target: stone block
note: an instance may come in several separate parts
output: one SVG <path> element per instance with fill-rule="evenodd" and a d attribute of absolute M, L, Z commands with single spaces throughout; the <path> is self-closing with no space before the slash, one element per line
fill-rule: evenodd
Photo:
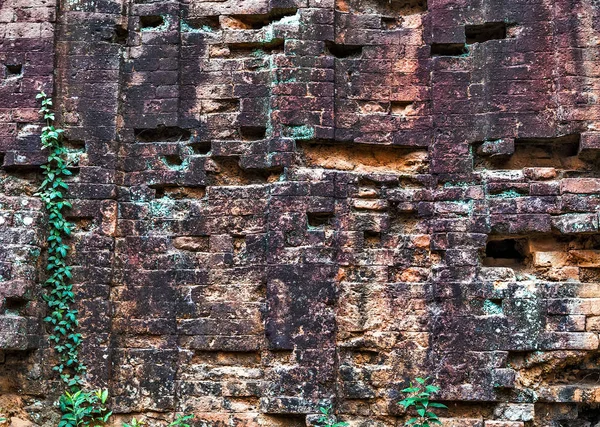
<path fill-rule="evenodd" d="M 558 216 L 552 217 L 552 227 L 564 234 L 583 233 L 598 232 L 598 213 L 592 214 L 565 214 Z"/>
<path fill-rule="evenodd" d="M 27 319 L 23 317 L 7 315 L 2 315 L 0 318 L 0 350 L 8 351 L 13 350 L 26 350 L 30 348 L 30 338 L 28 335 L 28 328 Z"/>
<path fill-rule="evenodd" d="M 494 410 L 494 415 L 498 418 L 509 421 L 533 421 L 535 414 L 534 404 L 524 404 L 508 403 L 506 404 L 499 404 Z M 488 423 L 486 420 L 486 425 Z"/>

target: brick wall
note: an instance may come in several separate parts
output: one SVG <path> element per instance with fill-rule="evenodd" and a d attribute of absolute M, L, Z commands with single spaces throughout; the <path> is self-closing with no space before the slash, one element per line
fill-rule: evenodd
<path fill-rule="evenodd" d="M 55 420 L 50 403 L 58 390 L 41 322 L 44 310 L 40 297 L 46 221 L 35 193 L 45 155 L 40 149 L 35 93 L 41 88 L 54 95 L 74 172 L 69 191 L 74 207 L 69 216 L 77 225 L 71 256 L 85 343 L 82 355 L 94 387 L 109 387 L 117 415 L 140 414 L 159 425 L 173 412 L 195 413 L 198 426 L 312 426 L 319 407 L 331 403 L 352 426 L 401 426 L 407 417 L 397 403 L 408 379 L 430 375 L 442 388 L 444 425 L 459 427 L 592 426 L 599 422 L 600 240 L 598 213 L 600 207 L 598 5 L 595 0 L 221 0 L 151 1 L 99 0 L 0 0 L 0 241 L 0 409 L 47 426 Z"/>

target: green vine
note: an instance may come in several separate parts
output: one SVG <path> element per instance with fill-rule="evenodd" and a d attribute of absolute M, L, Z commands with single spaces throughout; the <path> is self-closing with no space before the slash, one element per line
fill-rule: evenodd
<path fill-rule="evenodd" d="M 46 123 L 42 129 L 41 140 L 42 146 L 49 151 L 47 163 L 41 167 L 43 171 L 44 179 L 37 194 L 43 202 L 48 215 L 49 233 L 47 240 L 48 246 L 48 257 L 46 267 L 49 276 L 44 285 L 48 290 L 44 296 L 50 313 L 44 320 L 50 325 L 51 331 L 49 339 L 58 355 L 58 363 L 53 368 L 68 388 L 59 398 L 58 405 L 62 414 L 57 427 L 79 427 L 102 426 L 108 422 L 112 414 L 108 407 L 108 390 L 83 391 L 86 368 L 79 359 L 79 348 L 82 342 L 82 336 L 77 331 L 78 323 L 77 310 L 73 308 L 75 297 L 71 283 L 72 275 L 71 268 L 67 263 L 67 257 L 70 247 L 66 242 L 75 226 L 65 219 L 63 212 L 73 206 L 65 198 L 64 191 L 69 189 L 64 177 L 71 175 L 62 141 L 63 130 L 54 126 L 55 116 L 52 110 L 52 100 L 42 91 L 35 98 L 41 100 L 41 107 L 39 111 Z M 176 418 L 168 427 L 191 427 L 187 422 L 193 415 L 183 415 Z M 123 427 L 140 427 L 143 423 L 134 419 L 131 425 L 125 423 Z"/>
<path fill-rule="evenodd" d="M 58 355 L 58 363 L 53 367 L 64 383 L 74 391 L 80 390 L 86 369 L 79 359 L 79 348 L 83 339 L 77 331 L 78 323 L 77 310 L 73 308 L 74 294 L 70 281 L 72 277 L 71 267 L 67 263 L 66 258 L 70 247 L 65 241 L 71 234 L 73 226 L 63 215 L 64 210 L 73 207 L 65 198 L 64 191 L 68 189 L 68 184 L 64 181 L 64 177 L 71 175 L 65 157 L 66 151 L 62 143 L 63 130 L 54 126 L 55 115 L 52 110 L 52 100 L 42 91 L 35 98 L 41 100 L 41 107 L 39 111 L 46 123 L 42 129 L 41 138 L 42 146 L 49 151 L 47 163 L 41 167 L 43 171 L 44 179 L 37 194 L 45 204 L 49 223 L 47 271 L 48 277 L 44 285 L 48 290 L 44 297 L 50 313 L 44 320 L 50 325 L 51 331 L 49 339 Z"/>

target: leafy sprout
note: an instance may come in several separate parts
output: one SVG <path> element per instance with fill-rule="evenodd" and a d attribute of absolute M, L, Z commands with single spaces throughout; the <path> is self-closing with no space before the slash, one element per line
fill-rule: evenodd
<path fill-rule="evenodd" d="M 173 422 L 169 424 L 169 427 L 191 427 L 189 426 L 191 425 L 186 422 L 188 421 L 195 418 L 195 415 L 191 414 L 186 414 L 188 415 L 182 415 L 177 417 Z"/>
<path fill-rule="evenodd" d="M 81 390 L 71 393 L 67 391 L 60 397 L 59 404 L 62 414 L 58 427 L 81 427 L 96 426 L 106 423 L 112 414 L 106 406 L 108 398 L 108 389 L 89 392 Z"/>
<path fill-rule="evenodd" d="M 416 377 L 415 383 L 411 382 L 409 387 L 401 391 L 409 395 L 399 402 L 407 411 L 412 409 L 416 414 L 405 423 L 406 426 L 417 427 L 429 427 L 442 424 L 437 415 L 433 412 L 434 408 L 448 408 L 443 404 L 430 401 L 431 395 L 438 392 L 440 388 L 432 384 L 427 384 L 429 378 L 424 378 Z"/>
<path fill-rule="evenodd" d="M 345 422 L 338 422 L 336 416 L 331 413 L 332 409 L 331 405 L 328 406 L 318 408 L 320 409 L 321 415 L 317 421 L 321 427 L 345 427 L 349 425 L 349 424 Z"/>
<path fill-rule="evenodd" d="M 134 417 L 133 417 L 129 423 L 123 422 L 122 426 L 125 427 L 140 427 L 145 425 L 146 423 L 145 421 L 141 420 L 141 421 Z"/>

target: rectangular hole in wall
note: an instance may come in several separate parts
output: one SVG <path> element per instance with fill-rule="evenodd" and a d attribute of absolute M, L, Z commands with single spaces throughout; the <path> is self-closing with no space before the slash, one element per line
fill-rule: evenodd
<path fill-rule="evenodd" d="M 265 138 L 266 134 L 266 127 L 262 126 L 240 126 L 239 130 L 241 138 L 245 140 L 252 141 L 261 140 Z"/>
<path fill-rule="evenodd" d="M 600 256 L 599 249 L 600 236 L 594 230 L 589 234 L 578 233 L 574 235 L 565 234 L 557 229 L 555 233 L 531 234 L 527 236 L 491 236 L 486 246 L 483 261 L 483 265 L 487 267 L 501 267 L 513 269 L 517 276 L 526 274 L 525 278 L 535 277 L 539 280 L 556 281 L 569 281 L 596 282 L 598 278 L 597 273 L 600 269 Z"/>
<path fill-rule="evenodd" d="M 465 35 L 467 44 L 482 43 L 491 40 L 503 39 L 507 37 L 507 24 L 504 22 L 489 22 L 479 25 L 465 25 Z"/>
<path fill-rule="evenodd" d="M 595 167 L 578 156 L 580 140 L 580 134 L 571 134 L 563 136 L 550 138 L 519 138 L 514 140 L 514 153 L 510 155 L 490 157 L 480 150 L 482 143 L 475 143 L 473 152 L 475 152 L 474 165 L 477 170 L 487 169 L 495 169 L 518 170 L 528 167 L 551 168 L 563 170 L 590 171 Z"/>
<path fill-rule="evenodd" d="M 328 141 L 313 140 L 297 143 L 306 166 L 318 167 L 326 169 L 339 170 L 366 173 L 389 173 L 393 174 L 406 173 L 426 173 L 428 169 L 428 154 L 427 149 L 414 147 L 395 147 L 372 144 L 333 144 Z"/>
<path fill-rule="evenodd" d="M 230 53 L 228 57 L 260 57 L 261 55 L 270 54 L 283 53 L 284 49 L 284 39 L 280 38 L 276 38 L 267 43 L 248 42 L 232 43 L 227 44 Z"/>
<path fill-rule="evenodd" d="M 6 64 L 5 67 L 5 76 L 8 78 L 21 76 L 22 74 L 22 65 L 20 64 Z"/>
<path fill-rule="evenodd" d="M 360 176 L 358 180 L 358 183 L 360 187 L 364 187 L 381 188 L 383 184 L 382 182 L 375 180 L 374 180 L 372 176 Z"/>
<path fill-rule="evenodd" d="M 529 195 L 529 183 L 498 182 L 496 183 L 488 183 L 487 187 L 488 195 L 492 196 L 509 197 L 518 197 L 525 196 Z"/>
<path fill-rule="evenodd" d="M 231 28 L 240 29 L 261 29 L 275 22 L 287 17 L 291 17 L 297 14 L 298 10 L 297 8 L 274 8 L 267 14 L 259 14 L 233 15 L 229 16 L 225 19 L 225 23 Z"/>
<path fill-rule="evenodd" d="M 574 387 L 581 388 L 588 386 L 594 387 L 600 383 L 600 372 L 594 368 L 593 352 L 589 352 L 593 354 L 588 356 L 588 363 L 582 363 L 580 367 L 570 367 L 564 371 L 556 373 L 561 377 L 555 382 L 572 384 Z M 598 425 L 600 418 L 597 403 L 577 404 L 577 418 L 571 424 L 561 423 L 565 426 L 574 427 L 589 425 Z M 596 359 L 597 362 L 597 354 Z"/>
<path fill-rule="evenodd" d="M 218 167 L 217 171 L 207 171 L 209 185 L 237 185 L 260 184 L 271 183 L 280 180 L 283 169 L 279 167 L 268 169 L 258 169 L 250 170 L 241 168 L 239 162 L 239 157 L 235 156 L 229 157 L 221 157 L 213 158 Z"/>
<path fill-rule="evenodd" d="M 165 197 L 176 200 L 183 199 L 200 199 L 206 196 L 206 186 L 184 186 L 168 185 L 154 184 L 149 187 L 155 190 L 155 198 L 161 198 Z"/>
<path fill-rule="evenodd" d="M 167 166 L 171 167 L 175 167 L 182 166 L 183 162 L 183 160 L 180 155 L 165 155 L 167 156 L 163 156 L 164 161 Z"/>
<path fill-rule="evenodd" d="M 194 154 L 197 155 L 208 155 L 212 149 L 212 145 L 211 141 L 198 141 L 200 142 L 195 142 L 191 144 L 190 145 Z"/>
<path fill-rule="evenodd" d="M 361 114 L 388 114 L 390 109 L 390 102 L 362 101 L 357 101 L 357 105 L 359 110 Z"/>
<path fill-rule="evenodd" d="M 333 42 L 326 41 L 326 52 L 339 59 L 354 58 L 360 58 L 362 55 L 363 45 L 355 45 L 337 44 Z"/>
<path fill-rule="evenodd" d="M 179 127 L 159 126 L 156 128 L 134 129 L 135 140 L 139 142 L 171 142 L 186 141 L 190 139 L 191 135 L 190 130 L 181 128 Z"/>
<path fill-rule="evenodd" d="M 363 14 L 386 16 L 407 16 L 425 13 L 428 7 L 427 0 L 336 0 L 336 10 L 343 12 L 351 12 Z"/>
<path fill-rule="evenodd" d="M 527 243 L 526 239 L 511 239 L 494 240 L 490 240 L 486 245 L 485 257 L 483 261 L 483 266 L 496 267 L 514 267 L 523 266 L 527 257 L 526 254 L 526 249 Z"/>
<path fill-rule="evenodd" d="M 113 28 L 113 34 L 111 40 L 112 44 L 113 43 L 124 45 L 126 44 L 128 37 L 128 32 L 127 28 L 122 25 L 118 24 L 116 24 Z"/>
<path fill-rule="evenodd" d="M 458 43 L 435 43 L 431 45 L 431 56 L 459 56 L 468 54 L 468 49 L 464 44 Z"/>
<path fill-rule="evenodd" d="M 364 230 L 364 246 L 368 248 L 377 248 L 381 246 L 381 237 L 382 237 L 380 232 L 370 230 L 366 230 L 365 232 Z"/>
<path fill-rule="evenodd" d="M 381 20 L 381 28 L 387 30 L 397 29 L 397 28 L 401 27 L 402 23 L 402 19 L 398 17 L 382 17 Z"/>
<path fill-rule="evenodd" d="M 317 212 L 313 213 L 307 212 L 307 222 L 310 227 L 323 228 L 333 226 L 333 222 L 335 217 L 334 213 L 326 212 Z"/>
<path fill-rule="evenodd" d="M 17 315 L 21 314 L 26 307 L 29 301 L 23 298 L 17 297 L 9 297 L 5 299 L 5 310 L 13 314 Z"/>
<path fill-rule="evenodd" d="M 529 151 L 530 146 L 535 149 L 539 147 L 549 147 L 551 150 L 551 154 L 547 148 L 542 148 L 545 152 L 540 157 L 545 158 L 550 157 L 554 154 L 560 157 L 570 157 L 577 156 L 579 150 L 580 134 L 573 134 L 554 138 L 525 138 L 515 139 L 515 150 L 519 149 Z"/>
<path fill-rule="evenodd" d="M 142 30 L 147 29 L 152 29 L 157 28 L 163 25 L 164 23 L 164 19 L 162 16 L 158 15 L 151 15 L 147 16 L 140 16 L 140 27 Z"/>
<path fill-rule="evenodd" d="M 391 107 L 390 111 L 392 115 L 397 115 L 402 117 L 411 115 L 415 113 L 414 105 L 414 101 L 391 101 Z"/>
<path fill-rule="evenodd" d="M 186 18 L 185 23 L 191 28 L 197 30 L 202 30 L 211 32 L 213 31 L 217 31 L 221 29 L 220 21 L 219 20 L 219 16 L 215 15 L 216 16 L 207 16 L 195 18 L 187 19 Z"/>

